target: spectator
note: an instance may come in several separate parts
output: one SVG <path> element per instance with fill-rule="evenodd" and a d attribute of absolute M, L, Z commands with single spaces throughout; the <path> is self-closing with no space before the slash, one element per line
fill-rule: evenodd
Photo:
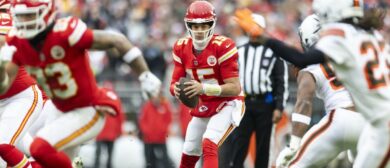
<path fill-rule="evenodd" d="M 170 104 L 168 100 L 160 94 L 160 96 L 156 98 L 153 98 L 145 103 L 141 109 L 141 115 L 139 120 L 140 128 L 141 133 L 144 144 L 144 152 L 146 160 L 147 165 L 145 166 L 148 168 L 173 168 L 173 165 L 168 155 L 166 143 L 166 140 L 169 133 L 169 127 L 171 123 L 172 119 L 172 109 Z"/>

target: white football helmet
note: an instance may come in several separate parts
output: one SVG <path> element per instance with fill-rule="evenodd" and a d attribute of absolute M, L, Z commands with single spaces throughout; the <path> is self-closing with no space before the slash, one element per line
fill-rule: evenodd
<path fill-rule="evenodd" d="M 318 16 L 321 23 L 325 23 L 341 21 L 341 20 L 351 18 L 362 18 L 364 14 L 364 4 L 363 0 L 314 0 L 312 5 L 314 11 Z"/>
<path fill-rule="evenodd" d="M 315 14 L 313 14 L 306 17 L 301 24 L 299 28 L 299 34 L 302 47 L 306 52 L 311 46 L 313 46 L 319 39 L 319 32 L 321 28 L 321 26 L 320 22 L 318 18 Z"/>

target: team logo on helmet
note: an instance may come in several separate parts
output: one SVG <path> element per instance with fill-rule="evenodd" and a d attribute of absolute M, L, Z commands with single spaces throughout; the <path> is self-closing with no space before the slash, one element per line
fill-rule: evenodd
<path fill-rule="evenodd" d="M 65 50 L 60 46 L 56 45 L 54 46 L 53 46 L 51 50 L 51 54 L 52 58 L 56 60 L 60 60 L 64 58 L 65 56 Z"/>
<path fill-rule="evenodd" d="M 209 66 L 215 66 L 217 62 L 217 61 L 216 57 L 212 55 L 213 56 L 209 56 L 207 59 L 207 62 Z"/>

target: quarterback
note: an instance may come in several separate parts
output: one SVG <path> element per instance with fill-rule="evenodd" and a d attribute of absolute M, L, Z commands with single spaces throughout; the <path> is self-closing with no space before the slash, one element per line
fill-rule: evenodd
<path fill-rule="evenodd" d="M 243 97 L 240 96 L 241 88 L 238 76 L 237 49 L 234 43 L 230 38 L 223 36 L 214 34 L 214 29 L 216 22 L 216 16 L 213 5 L 206 1 L 196 1 L 189 5 L 184 21 L 190 36 L 178 40 L 173 47 L 174 70 L 170 87 L 172 95 L 179 98 L 180 88 L 178 87 L 180 78 L 185 77 L 192 79 L 191 81 L 184 83 L 187 87 L 183 90 L 188 97 L 200 96 L 199 102 L 195 108 L 191 109 L 191 114 L 193 117 L 188 126 L 182 153 L 180 168 L 193 168 L 203 152 L 204 163 L 203 168 L 214 168 L 218 167 L 218 148 L 237 125 L 238 126 L 244 113 Z"/>

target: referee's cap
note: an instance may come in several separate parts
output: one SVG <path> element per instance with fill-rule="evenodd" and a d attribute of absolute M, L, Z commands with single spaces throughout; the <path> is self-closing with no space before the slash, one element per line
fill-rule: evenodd
<path fill-rule="evenodd" d="M 258 14 L 252 13 L 252 18 L 257 24 L 263 28 L 267 27 L 266 26 L 266 22 L 265 19 L 262 15 Z"/>

